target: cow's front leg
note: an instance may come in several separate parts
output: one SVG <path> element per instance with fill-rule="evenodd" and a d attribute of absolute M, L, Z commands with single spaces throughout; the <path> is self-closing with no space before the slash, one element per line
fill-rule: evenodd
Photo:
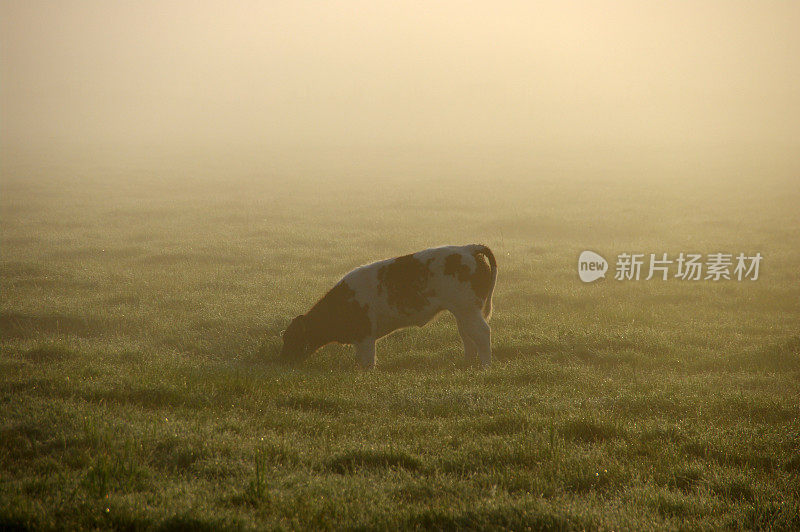
<path fill-rule="evenodd" d="M 375 344 L 376 340 L 373 338 L 367 338 L 355 344 L 356 352 L 356 356 L 361 367 L 365 369 L 371 369 L 375 366 L 376 360 Z"/>

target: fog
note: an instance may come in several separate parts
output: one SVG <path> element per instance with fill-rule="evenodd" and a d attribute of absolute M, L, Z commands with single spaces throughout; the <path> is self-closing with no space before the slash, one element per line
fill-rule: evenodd
<path fill-rule="evenodd" d="M 155 164 L 216 161 L 220 170 L 234 162 L 257 170 L 280 157 L 300 173 L 329 166 L 361 168 L 363 173 L 414 172 L 420 160 L 431 175 L 454 164 L 490 175 L 513 173 L 524 176 L 548 168 L 611 171 L 615 164 L 634 164 L 646 174 L 742 170 L 796 176 L 800 147 L 800 4 L 793 2 L 288 2 L 184 2 L 30 1 L 2 2 L 0 36 L 2 47 L 2 144 L 4 161 L 59 162 L 82 156 L 122 166 L 151 157 Z"/>

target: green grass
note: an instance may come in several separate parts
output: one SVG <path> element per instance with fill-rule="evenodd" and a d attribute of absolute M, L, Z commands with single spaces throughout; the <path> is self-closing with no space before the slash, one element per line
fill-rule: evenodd
<path fill-rule="evenodd" d="M 514 528 L 557 529 L 800 528 L 800 214 L 800 193 L 793 183 L 594 181 L 582 184 L 550 180 L 426 184 L 411 180 L 362 188 L 354 183 L 260 183 L 256 180 L 112 183 L 68 178 L 4 179 L 2 195 L 2 306 L 0 314 L 0 526 L 43 528 L 210 529 L 297 528 Z M 438 244 L 484 242 L 494 249 L 500 268 L 492 324 L 495 361 L 486 371 L 465 366 L 453 318 L 445 315 L 423 329 L 404 330 L 378 343 L 378 369 L 362 373 L 348 347 L 328 346 L 301 366 L 288 367 L 275 363 L 280 331 L 347 271 L 360 264 Z M 765 259 L 757 282 L 604 281 L 584 286 L 576 276 L 577 255 L 584 249 L 596 250 L 612 262 L 618 252 L 761 252 Z"/>

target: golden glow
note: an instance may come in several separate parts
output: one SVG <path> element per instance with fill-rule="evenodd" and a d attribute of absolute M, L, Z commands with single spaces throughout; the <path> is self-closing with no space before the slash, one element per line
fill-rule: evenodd
<path fill-rule="evenodd" d="M 167 154 L 193 148 L 203 153 L 249 154 L 288 147 L 321 157 L 330 149 L 341 149 L 348 158 L 377 147 L 388 150 L 401 146 L 410 153 L 440 151 L 455 159 L 485 152 L 490 165 L 511 159 L 532 168 L 548 154 L 559 153 L 574 157 L 731 159 L 796 169 L 800 140 L 800 4 L 796 2 L 368 2 L 195 2 L 19 1 L 2 3 L 2 134 L 4 153 L 49 153 L 76 148 L 104 152 L 159 150 Z"/>

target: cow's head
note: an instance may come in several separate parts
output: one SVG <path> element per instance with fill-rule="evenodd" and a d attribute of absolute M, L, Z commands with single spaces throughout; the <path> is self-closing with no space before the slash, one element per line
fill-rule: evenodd
<path fill-rule="evenodd" d="M 286 329 L 282 334 L 283 344 L 280 357 L 288 361 L 297 361 L 303 359 L 309 354 L 311 344 L 310 339 L 310 333 L 307 321 L 303 315 L 299 315 L 292 320 Z"/>

